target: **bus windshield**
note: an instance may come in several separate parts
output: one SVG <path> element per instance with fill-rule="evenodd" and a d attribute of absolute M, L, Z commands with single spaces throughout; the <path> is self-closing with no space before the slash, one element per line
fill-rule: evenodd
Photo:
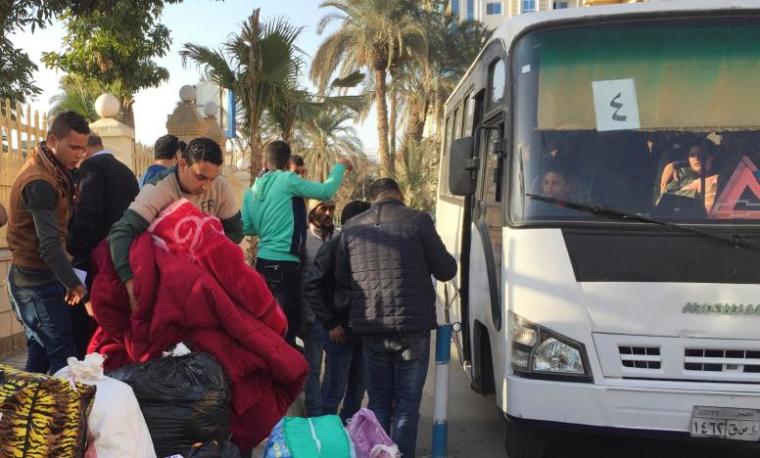
<path fill-rule="evenodd" d="M 539 30 L 526 34 L 516 45 L 512 55 L 514 140 L 510 178 L 511 188 L 510 217 L 513 222 L 601 220 L 595 213 L 578 211 L 578 205 L 562 205 L 567 201 L 589 207 L 600 207 L 675 223 L 698 224 L 755 224 L 760 218 L 760 50 L 760 19 L 727 17 L 615 23 Z"/>

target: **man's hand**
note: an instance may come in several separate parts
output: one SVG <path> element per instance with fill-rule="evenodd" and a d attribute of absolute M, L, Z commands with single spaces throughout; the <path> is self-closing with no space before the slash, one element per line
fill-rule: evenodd
<path fill-rule="evenodd" d="M 91 301 L 87 301 L 84 306 L 87 314 L 91 317 L 94 317 L 94 313 L 92 309 L 92 306 Z"/>
<path fill-rule="evenodd" d="M 331 340 L 335 343 L 339 345 L 343 345 L 346 340 L 346 336 L 345 331 L 342 325 L 337 325 L 329 331 L 329 336 Z"/>
<path fill-rule="evenodd" d="M 353 170 L 353 165 L 350 159 L 348 158 L 343 158 L 339 160 L 338 163 L 343 164 L 346 168 L 347 171 L 350 172 Z"/>
<path fill-rule="evenodd" d="M 129 279 L 124 285 L 127 291 L 129 298 L 130 305 L 130 309 L 133 313 L 136 310 L 137 306 L 137 301 L 134 293 L 133 284 L 134 283 L 133 279 Z"/>
<path fill-rule="evenodd" d="M 82 299 L 85 295 L 84 286 L 80 285 L 72 289 L 67 290 L 65 297 L 65 301 L 68 305 L 73 306 L 77 305 Z"/>

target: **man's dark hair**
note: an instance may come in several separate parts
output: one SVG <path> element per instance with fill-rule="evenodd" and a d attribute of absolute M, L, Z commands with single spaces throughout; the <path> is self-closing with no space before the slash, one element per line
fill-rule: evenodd
<path fill-rule="evenodd" d="M 187 147 L 187 143 L 183 141 L 179 140 L 181 141 L 178 141 L 178 150 L 180 153 L 184 152 Z"/>
<path fill-rule="evenodd" d="M 567 168 L 563 164 L 556 160 L 546 162 L 544 165 L 543 170 L 541 174 L 541 180 L 549 173 L 554 173 L 559 175 L 566 181 L 570 180 L 569 173 Z"/>
<path fill-rule="evenodd" d="M 343 208 L 340 219 L 341 225 L 345 225 L 347 221 L 356 216 L 366 211 L 371 207 L 370 203 L 364 201 L 356 200 L 350 202 Z"/>
<path fill-rule="evenodd" d="M 393 192 L 401 194 L 400 188 L 396 181 L 390 178 L 381 178 L 374 181 L 370 187 L 370 195 L 373 200 L 377 199 L 381 194 L 386 193 L 391 193 Z"/>
<path fill-rule="evenodd" d="M 209 138 L 203 137 L 199 137 L 190 141 L 186 148 L 181 155 L 188 165 L 203 161 L 211 163 L 220 166 L 223 164 L 223 156 L 221 148 L 217 142 Z"/>
<path fill-rule="evenodd" d="M 179 141 L 177 137 L 173 135 L 165 135 L 158 138 L 154 146 L 154 159 L 174 159 L 179 148 Z"/>
<path fill-rule="evenodd" d="M 294 165 L 299 167 L 304 166 L 305 163 L 303 157 L 299 155 L 291 155 L 290 162 Z"/>
<path fill-rule="evenodd" d="M 291 156 L 291 150 L 288 144 L 283 141 L 277 140 L 266 145 L 265 150 L 268 168 L 271 165 L 277 169 L 283 170 L 287 169 Z"/>
<path fill-rule="evenodd" d="M 87 143 L 87 147 L 94 147 L 103 146 L 102 138 L 100 136 L 95 134 L 91 134 L 88 139 Z"/>
<path fill-rule="evenodd" d="M 90 130 L 88 122 L 78 113 L 71 111 L 64 111 L 56 116 L 51 123 L 48 134 L 54 135 L 59 140 L 67 137 L 72 130 L 73 130 L 81 134 L 90 134 Z"/>

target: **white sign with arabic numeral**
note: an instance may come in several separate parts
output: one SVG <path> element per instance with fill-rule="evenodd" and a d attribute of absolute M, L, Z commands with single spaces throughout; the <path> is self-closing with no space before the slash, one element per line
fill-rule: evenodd
<path fill-rule="evenodd" d="M 617 80 L 596 81 L 592 82 L 597 131 L 631 130 L 640 128 L 639 113 L 634 79 L 621 79 Z"/>

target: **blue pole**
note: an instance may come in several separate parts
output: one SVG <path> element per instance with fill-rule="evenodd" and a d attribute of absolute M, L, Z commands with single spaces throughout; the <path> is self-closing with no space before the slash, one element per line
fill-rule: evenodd
<path fill-rule="evenodd" d="M 438 327 L 436 335 L 436 359 L 433 420 L 432 445 L 432 458 L 443 458 L 447 456 L 447 448 L 448 426 L 447 420 L 449 385 L 450 354 L 452 334 L 452 324 L 445 324 Z"/>
<path fill-rule="evenodd" d="M 227 122 L 226 137 L 229 139 L 236 137 L 236 101 L 234 92 L 228 89 L 227 96 Z"/>

